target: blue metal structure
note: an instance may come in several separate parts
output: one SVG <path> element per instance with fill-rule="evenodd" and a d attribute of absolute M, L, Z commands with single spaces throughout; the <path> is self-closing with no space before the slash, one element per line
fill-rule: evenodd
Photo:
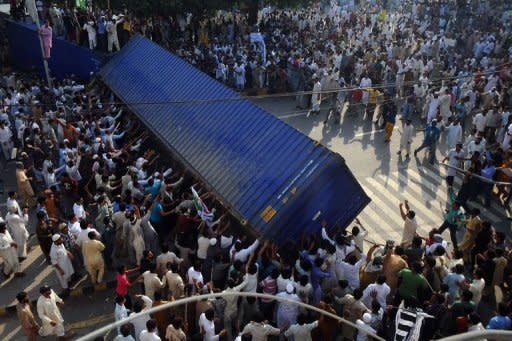
<path fill-rule="evenodd" d="M 211 186 L 216 195 L 232 209 L 233 215 L 266 237 L 282 242 L 288 238 L 298 239 L 302 232 L 311 233 L 319 230 L 321 219 L 327 219 L 331 224 L 348 225 L 370 200 L 351 173 L 341 156 L 332 152 L 252 103 L 240 98 L 238 94 L 159 46 L 137 35 L 109 62 L 100 70 L 99 75 L 114 92 L 198 177 Z"/>
<path fill-rule="evenodd" d="M 83 79 L 87 80 L 103 66 L 104 62 L 104 57 L 100 54 L 66 40 L 62 37 L 54 37 L 51 57 L 48 62 L 52 77 L 60 79 L 73 75 Z M 37 31 L 34 23 L 29 23 L 7 20 L 7 33 L 12 60 L 18 68 L 27 71 L 37 71 L 44 75 L 42 55 Z"/>

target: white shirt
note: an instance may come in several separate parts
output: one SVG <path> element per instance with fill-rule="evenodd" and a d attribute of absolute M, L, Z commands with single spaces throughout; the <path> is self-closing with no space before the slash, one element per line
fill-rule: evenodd
<path fill-rule="evenodd" d="M 14 199 L 8 198 L 7 201 L 6 206 L 7 208 L 12 207 L 16 207 L 16 209 L 19 215 L 21 216 L 23 213 L 19 205 L 19 204 L 16 199 Z"/>
<path fill-rule="evenodd" d="M 148 270 L 142 274 L 144 285 L 146 295 L 151 298 L 154 298 L 154 293 L 159 289 L 163 288 L 163 286 L 164 286 L 157 273 L 153 273 Z"/>
<path fill-rule="evenodd" d="M 290 283 L 291 284 L 295 287 L 295 284 L 293 280 L 293 277 L 287 278 L 289 279 L 284 279 L 281 274 L 280 274 L 277 279 L 277 292 L 283 292 L 286 290 L 286 286 Z"/>
<path fill-rule="evenodd" d="M 375 329 L 363 322 L 363 321 L 359 319 L 357 320 L 356 321 L 356 325 L 357 325 L 362 329 L 366 330 L 373 333 L 376 333 Z M 356 339 L 356 341 L 367 341 L 368 339 L 368 335 L 361 332 L 358 332 Z"/>
<path fill-rule="evenodd" d="M 353 289 L 359 288 L 360 281 L 359 276 L 359 271 L 361 267 L 362 267 L 366 260 L 366 256 L 362 255 L 360 260 L 353 265 L 346 262 L 345 261 L 337 262 L 337 266 L 341 267 L 341 272 L 344 276 L 345 280 L 347 280 L 350 287 Z"/>
<path fill-rule="evenodd" d="M 221 235 L 221 248 L 223 248 L 225 249 L 229 247 L 233 244 L 233 236 L 227 236 Z"/>
<path fill-rule="evenodd" d="M 114 341 L 135 341 L 135 339 L 130 335 L 126 336 L 126 337 L 121 335 L 117 335 L 114 339 Z"/>
<path fill-rule="evenodd" d="M 116 322 L 124 319 L 128 317 L 128 309 L 123 305 L 116 303 L 115 308 L 115 320 Z M 117 327 L 118 333 L 120 333 L 120 327 Z"/>
<path fill-rule="evenodd" d="M 231 251 L 231 253 L 233 256 L 233 261 L 239 260 L 243 263 L 245 263 L 248 259 L 251 254 L 256 250 L 259 244 L 259 239 L 257 239 L 247 248 L 239 250 L 241 251 L 236 252 L 233 247 Z"/>
<path fill-rule="evenodd" d="M 364 249 L 364 238 L 367 236 L 368 232 L 369 231 L 364 230 L 360 230 L 358 234 L 359 235 L 354 236 L 353 239 L 355 243 L 355 244 L 362 253 Z"/>
<path fill-rule="evenodd" d="M 473 152 L 479 152 L 480 156 L 482 156 L 485 149 L 486 142 L 485 139 L 482 139 L 478 145 L 476 142 L 476 140 L 471 141 L 468 143 L 466 148 L 468 153 L 471 155 L 475 153 Z"/>
<path fill-rule="evenodd" d="M 52 290 L 49 298 L 47 298 L 42 295 L 40 295 L 37 301 L 37 311 L 38 315 L 42 322 L 42 329 L 46 329 L 46 332 L 51 331 L 45 335 L 49 335 L 54 328 L 50 325 L 51 321 L 57 322 L 58 324 L 62 324 L 64 321 L 62 317 L 61 313 L 56 303 L 63 303 L 62 299 L 58 296 Z"/>
<path fill-rule="evenodd" d="M 414 218 L 410 219 L 408 216 L 404 221 L 402 240 L 401 244 L 407 245 L 411 244 L 414 237 L 415 237 L 418 226 L 416 221 Z"/>
<path fill-rule="evenodd" d="M 473 296 L 473 300 L 476 306 L 478 306 L 479 302 L 481 301 L 482 295 L 483 290 L 485 286 L 485 281 L 482 277 L 481 279 L 473 279 L 469 287 L 469 291 L 472 292 Z"/>
<path fill-rule="evenodd" d="M 82 219 L 86 219 L 86 213 L 84 208 L 83 205 L 79 205 L 76 203 L 74 203 L 73 206 L 73 211 L 75 216 L 78 220 Z"/>
<path fill-rule="evenodd" d="M 362 78 L 360 83 L 360 87 L 363 88 L 371 87 L 372 86 L 372 82 L 370 78 L 366 77 L 364 78 Z"/>
<path fill-rule="evenodd" d="M 141 334 L 140 332 L 139 340 L 142 341 L 160 341 L 161 339 L 157 334 L 156 332 L 149 332 L 146 330 L 142 330 Z"/>
<path fill-rule="evenodd" d="M 74 270 L 66 249 L 63 244 L 57 245 L 54 242 L 51 247 L 50 253 L 50 257 L 52 265 L 58 265 L 64 272 L 63 276 L 68 279 L 74 272 Z"/>
<path fill-rule="evenodd" d="M 176 256 L 176 254 L 170 251 L 168 251 L 168 252 L 160 254 L 156 259 L 157 269 L 158 273 L 163 274 L 167 271 L 166 270 L 167 263 L 178 264 L 180 263 L 184 260 Z"/>
<path fill-rule="evenodd" d="M 70 222 L 68 225 L 69 232 L 72 234 L 75 239 L 75 241 L 78 237 L 81 231 L 80 223 L 77 221 L 73 223 Z"/>
<path fill-rule="evenodd" d="M 314 321 L 316 322 L 301 325 L 297 324 L 291 325 L 287 331 L 286 329 L 285 336 L 288 337 L 293 336 L 294 341 L 295 340 L 306 341 L 310 341 L 312 340 L 311 335 L 311 331 L 318 326 L 318 321 Z"/>
<path fill-rule="evenodd" d="M 255 274 L 246 273 L 244 276 L 244 282 L 246 282 L 246 284 L 243 290 L 245 292 L 251 292 L 255 293 L 257 289 L 258 281 L 258 272 L 257 270 Z"/>
<path fill-rule="evenodd" d="M 372 299 L 370 295 L 372 291 L 376 291 L 377 292 L 377 296 L 376 298 L 382 308 L 387 306 L 386 301 L 387 297 L 390 293 L 390 289 L 389 285 L 385 283 L 381 284 L 375 283 L 371 283 L 363 292 L 362 302 L 367 306 L 370 307 L 371 305 L 371 301 Z"/>
<path fill-rule="evenodd" d="M 198 245 L 197 252 L 197 257 L 202 260 L 206 259 L 207 253 L 208 248 L 210 244 L 210 239 L 206 237 L 202 236 L 200 236 L 197 241 Z"/>
<path fill-rule="evenodd" d="M 11 235 L 7 229 L 5 232 L 6 233 L 0 233 L 0 251 L 4 251 L 14 249 L 13 245 L 11 244 L 15 242 L 14 241 Z"/>
<path fill-rule="evenodd" d="M 215 326 L 214 322 L 207 319 L 204 312 L 200 316 L 198 325 L 203 332 L 204 334 L 203 340 L 206 341 L 216 341 L 219 339 L 219 335 L 215 335 Z"/>
<path fill-rule="evenodd" d="M 136 337 L 136 341 L 140 341 L 140 333 L 146 328 L 146 324 L 149 319 L 150 321 L 150 315 L 144 312 L 146 311 L 152 307 L 152 300 L 147 296 L 144 295 L 140 297 L 144 301 L 145 305 L 144 309 L 143 309 L 137 314 L 138 316 L 134 318 L 131 322 L 133 324 Z M 135 312 L 132 312 L 129 316 L 136 314 Z"/>
<path fill-rule="evenodd" d="M 200 282 L 204 284 L 204 282 L 202 274 L 200 271 L 197 271 L 193 268 L 195 267 L 190 267 L 187 272 L 188 284 L 193 285 L 194 285 L 194 278 L 198 283 Z"/>
<path fill-rule="evenodd" d="M 88 234 L 92 231 L 96 232 L 97 235 L 100 236 L 98 232 L 95 229 L 88 227 L 85 229 L 81 229 L 79 234 L 78 235 L 77 239 L 76 237 L 76 242 L 81 248 L 84 241 L 89 240 Z"/>
<path fill-rule="evenodd" d="M 116 303 L 115 310 L 115 321 L 119 321 L 127 317 L 128 317 L 128 309 L 123 305 Z"/>
<path fill-rule="evenodd" d="M 264 323 L 251 322 L 245 326 L 241 334 L 248 335 L 252 335 L 252 341 L 267 341 L 267 335 L 280 335 L 280 329 L 274 327 L 268 324 Z"/>
<path fill-rule="evenodd" d="M 462 163 L 463 161 L 458 159 L 463 159 L 465 155 L 464 151 L 462 149 L 458 152 L 457 153 L 456 149 L 451 149 L 447 155 L 448 159 L 448 165 L 455 167 L 461 168 Z M 447 172 L 449 176 L 455 176 L 457 171 L 455 170 L 457 169 L 451 168 L 449 167 Z"/>
<path fill-rule="evenodd" d="M 142 157 L 139 157 L 136 161 L 135 167 L 140 170 L 145 163 L 148 162 L 147 160 Z"/>
<path fill-rule="evenodd" d="M 485 130 L 487 119 L 482 113 L 477 113 L 473 119 L 473 123 L 475 126 L 478 132 L 482 132 L 485 131 Z"/>
<path fill-rule="evenodd" d="M 6 126 L 3 127 L 5 128 L 0 129 L 0 143 L 4 143 L 10 141 L 11 137 L 12 137 L 12 133 L 10 129 Z"/>

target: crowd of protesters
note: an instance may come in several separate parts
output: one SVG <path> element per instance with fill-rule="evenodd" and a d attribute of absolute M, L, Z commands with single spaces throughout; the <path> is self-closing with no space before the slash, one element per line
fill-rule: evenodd
<path fill-rule="evenodd" d="M 26 258 L 28 209 L 36 210 L 36 237 L 44 257 L 54 269 L 64 297 L 81 283 L 102 284 L 105 272 L 116 272 L 115 315 L 117 321 L 137 313 L 135 319 L 117 329 L 117 340 L 260 339 L 276 336 L 305 340 L 320 339 L 367 340 L 366 335 L 354 327 L 288 303 L 265 299 L 223 297 L 187 305 L 187 309 L 166 310 L 150 315 L 146 309 L 188 296 L 212 292 L 259 292 L 317 306 L 388 340 L 403 332 L 396 320 L 406 311 L 423 314 L 423 321 L 416 320 L 421 340 L 468 331 L 488 329 L 512 329 L 510 291 L 512 283 L 512 257 L 509 239 L 485 221 L 470 203 L 482 195 L 484 206 L 496 195 L 508 202 L 511 187 L 494 185 L 485 179 L 510 180 L 512 127 L 510 115 L 509 27 L 505 19 L 491 20 L 490 2 L 478 2 L 475 8 L 454 9 L 445 4 L 401 3 L 412 11 L 384 11 L 376 6 L 354 11 L 333 5 L 322 11 L 318 5 L 298 11 L 264 11 L 259 28 L 265 39 L 266 56 L 247 36 L 252 32 L 243 15 L 232 13 L 201 21 L 189 16 L 175 20 L 137 19 L 126 12 L 121 16 L 104 12 L 106 22 L 126 30 L 118 35 L 121 47 L 134 31 L 143 33 L 208 73 L 240 90 L 255 87 L 286 91 L 316 91 L 312 94 L 298 92 L 297 105 L 317 115 L 327 101 L 339 122 L 345 101 L 356 107 L 361 115 L 385 125 L 387 141 L 391 138 L 397 113 L 402 115 L 404 125 L 400 151 L 411 154 L 412 120 L 425 128 L 424 142 L 413 153 L 428 147 L 430 161 L 435 161 L 438 146 L 450 166 L 466 170 L 462 187 L 454 186 L 455 168 L 448 168 L 449 201 L 443 225 L 420 237 L 414 211 L 406 201 L 397 207 L 403 220 L 403 239 L 376 246 L 366 241 L 366 229 L 356 220 L 355 226 L 343 230 L 322 221 L 321 233 L 277 245 L 268 240 L 249 238 L 205 186 L 197 182 L 180 165 L 162 157 L 150 132 L 98 81 L 86 87 L 73 80 L 56 81 L 52 90 L 39 81 L 8 74 L 1 90 L 0 143 L 4 159 L 16 158 L 17 191 L 9 193 L 6 216 L 0 224 L 0 250 L 4 275 L 24 277 L 20 263 Z M 42 287 L 35 318 L 26 292 L 18 294 L 18 313 L 27 336 L 35 340 L 37 334 L 65 337 L 64 320 L 56 303 L 62 301 L 51 288 Z M 91 26 L 100 35 L 100 24 L 88 13 L 70 26 L 48 12 L 54 30 L 93 48 L 117 47 L 115 38 L 91 44 Z M 497 313 L 484 319 L 482 314 L 488 305 L 497 306 Z M 449 229 L 451 244 L 441 235 Z"/>

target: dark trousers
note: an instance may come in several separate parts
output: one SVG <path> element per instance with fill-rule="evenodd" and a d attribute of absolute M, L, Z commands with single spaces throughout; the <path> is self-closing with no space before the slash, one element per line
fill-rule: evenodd
<path fill-rule="evenodd" d="M 483 181 L 480 180 L 480 193 L 483 195 L 484 199 L 484 205 L 485 207 L 489 207 L 491 202 L 492 193 L 494 185 L 493 183 L 490 183 Z"/>
<path fill-rule="evenodd" d="M 439 227 L 438 232 L 440 234 L 442 234 L 448 227 L 450 234 L 450 236 L 454 249 L 457 249 L 458 247 L 457 239 L 456 236 L 457 230 L 457 226 L 448 222 L 445 220 L 443 224 Z"/>
<path fill-rule="evenodd" d="M 448 176 L 446 177 L 446 181 L 448 185 L 449 186 L 451 186 L 449 187 L 453 186 L 454 178 L 454 176 Z"/>
<path fill-rule="evenodd" d="M 428 142 L 426 142 L 424 141 L 421 146 L 416 149 L 415 152 L 416 153 L 417 153 L 423 149 L 428 147 L 429 149 L 429 162 L 433 164 L 435 160 L 436 143 Z"/>
<path fill-rule="evenodd" d="M 98 49 L 102 52 L 106 52 L 107 50 L 107 34 L 105 33 L 101 34 L 98 34 L 98 40 L 97 38 L 98 44 Z"/>

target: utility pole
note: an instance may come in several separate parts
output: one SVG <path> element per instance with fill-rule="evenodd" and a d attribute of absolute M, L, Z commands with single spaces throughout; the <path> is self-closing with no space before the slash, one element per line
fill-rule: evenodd
<path fill-rule="evenodd" d="M 43 42 L 39 31 L 40 29 L 40 24 L 39 17 L 36 6 L 35 1 L 36 0 L 27 0 L 26 3 L 27 10 L 29 14 L 32 18 L 37 28 L 37 33 L 40 45 L 41 52 L 42 54 L 43 64 L 45 72 L 49 90 L 52 91 L 53 87 L 52 84 L 52 80 L 50 76 L 50 72 L 47 61 L 44 57 L 44 51 Z"/>

